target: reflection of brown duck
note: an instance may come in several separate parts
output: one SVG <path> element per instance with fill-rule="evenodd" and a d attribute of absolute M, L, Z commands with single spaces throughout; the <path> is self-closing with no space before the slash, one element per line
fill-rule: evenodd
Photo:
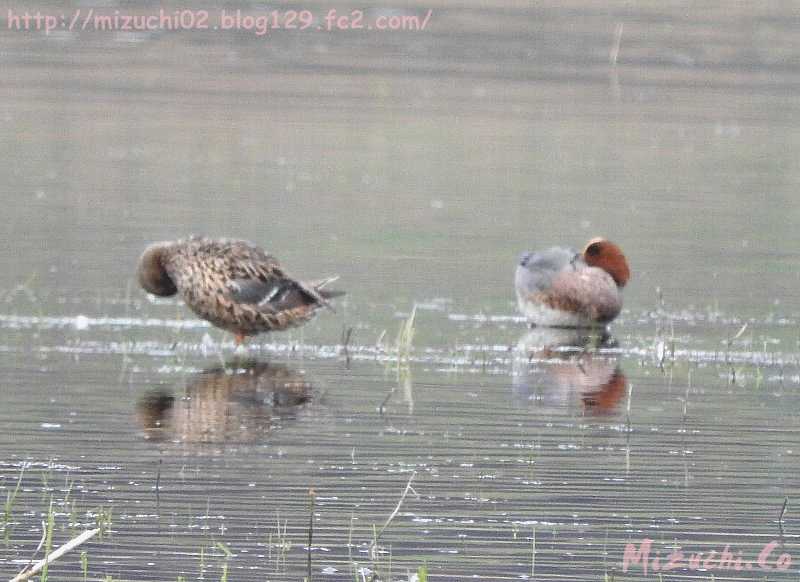
<path fill-rule="evenodd" d="M 573 329 L 536 328 L 521 338 L 517 347 L 514 369 L 514 385 L 516 393 L 530 399 L 534 398 L 546 405 L 565 407 L 577 403 L 588 412 L 603 414 L 612 413 L 626 392 L 627 380 L 615 357 L 608 355 L 601 355 L 586 349 L 613 346 L 614 340 L 607 335 L 596 336 Z"/>
<path fill-rule="evenodd" d="M 143 396 L 137 405 L 137 415 L 149 440 L 177 440 L 192 443 L 254 442 L 275 428 L 282 419 L 293 418 L 301 407 L 312 399 L 312 387 L 302 374 L 281 365 L 251 362 L 229 367 L 216 367 L 196 374 L 188 379 L 184 398 L 176 398 L 160 389 L 154 390 Z"/>

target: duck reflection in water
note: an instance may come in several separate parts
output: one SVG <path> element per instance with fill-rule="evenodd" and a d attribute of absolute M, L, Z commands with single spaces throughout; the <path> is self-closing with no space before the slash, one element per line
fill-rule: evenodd
<path fill-rule="evenodd" d="M 282 421 L 294 418 L 312 400 L 312 386 L 302 373 L 282 365 L 249 361 L 208 369 L 191 376 L 187 379 L 183 397 L 177 397 L 162 389 L 152 389 L 140 399 L 137 406 L 137 416 L 147 439 L 158 441 L 175 441 L 204 444 L 239 443 L 254 443 L 280 425 Z"/>
<path fill-rule="evenodd" d="M 540 402 L 543 406 L 563 409 L 577 407 L 589 414 L 614 414 L 618 404 L 627 391 L 627 380 L 615 356 L 598 350 L 615 347 L 617 342 L 604 330 L 596 330 L 569 328 L 534 328 L 519 339 L 514 356 L 513 383 L 515 394 L 528 400 Z"/>

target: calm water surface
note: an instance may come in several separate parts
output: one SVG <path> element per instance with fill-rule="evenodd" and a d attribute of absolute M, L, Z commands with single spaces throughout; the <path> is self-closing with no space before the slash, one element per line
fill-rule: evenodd
<path fill-rule="evenodd" d="M 5 220 L 0 221 L 0 493 L 8 503 L 0 570 L 10 579 L 34 554 L 51 501 L 55 514 L 54 546 L 101 521 L 107 530 L 84 546 L 90 580 L 299 580 L 309 573 L 309 521 L 313 519 L 310 572 L 316 580 L 408 580 L 425 566 L 431 579 L 647 580 L 796 580 L 800 571 L 797 518 L 800 430 L 800 157 L 800 20 L 792 3 L 707 4 L 547 2 L 538 4 L 388 5 L 365 15 L 433 12 L 429 30 L 412 33 L 277 31 L 261 38 L 244 32 L 40 33 L 9 30 L 0 13 L 0 184 Z M 135 285 L 132 268 L 146 243 L 193 233 L 246 238 L 271 249 L 299 277 L 338 273 L 348 297 L 301 330 L 261 337 L 236 354 L 230 337 L 198 321 L 176 300 L 151 300 Z M 511 280 L 520 251 L 553 244 L 578 246 L 596 234 L 611 237 L 626 250 L 633 269 L 625 310 L 605 339 L 532 331 L 516 316 Z M 52 566 L 53 579 L 83 580 L 79 549 Z M 649 562 L 623 572 L 624 546 L 652 539 Z M 415 307 L 413 351 L 398 367 L 397 332 Z M 727 545 L 742 569 L 688 563 L 692 554 L 722 553 Z M 686 555 L 676 570 L 653 573 L 653 559 L 679 549 Z M 782 553 L 787 570 L 761 570 L 756 557 L 771 542 L 766 558 L 771 567 Z M 71 11 L 79 5 L 18 4 L 14 10 Z M 142 3 L 136 12 L 157 11 L 161 5 Z M 254 14 L 273 7 L 243 3 Z M 322 15 L 328 4 L 302 5 Z"/>

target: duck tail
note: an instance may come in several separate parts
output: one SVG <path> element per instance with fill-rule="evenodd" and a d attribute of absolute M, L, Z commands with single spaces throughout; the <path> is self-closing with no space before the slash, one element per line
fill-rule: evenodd
<path fill-rule="evenodd" d="M 335 275 L 326 278 L 308 283 L 310 285 L 325 299 L 329 299 L 345 295 L 345 291 L 333 289 L 323 289 L 329 284 L 338 280 L 340 276 Z"/>
<path fill-rule="evenodd" d="M 307 292 L 321 304 L 333 310 L 333 308 L 327 300 L 347 294 L 344 291 L 331 289 L 324 289 L 325 286 L 339 279 L 338 275 L 327 277 L 327 278 L 311 281 L 303 282 L 303 286 Z"/>

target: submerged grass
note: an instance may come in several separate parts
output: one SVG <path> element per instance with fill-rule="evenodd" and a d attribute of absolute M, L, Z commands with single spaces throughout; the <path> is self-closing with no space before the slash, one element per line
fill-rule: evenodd
<path fill-rule="evenodd" d="M 96 524 L 99 531 L 99 539 L 102 540 L 106 534 L 110 532 L 112 521 L 112 509 L 102 506 L 97 509 L 95 516 Z"/>
<path fill-rule="evenodd" d="M 50 555 L 52 551 L 52 545 L 53 531 L 55 524 L 55 520 L 53 510 L 53 500 L 51 496 L 48 508 L 46 527 L 45 545 L 44 547 L 46 556 Z M 40 582 L 46 582 L 48 577 L 49 567 L 49 560 L 46 560 L 43 567 Z"/>
<path fill-rule="evenodd" d="M 41 538 L 22 569 L 12 580 L 16 582 L 21 582 L 35 578 L 40 582 L 46 582 L 50 577 L 50 564 L 77 548 L 105 529 L 111 528 L 111 510 L 102 506 L 94 512 L 90 511 L 86 515 L 95 514 L 99 527 L 78 532 L 77 503 L 71 499 L 76 480 L 67 478 L 62 498 L 57 497 L 60 493 L 49 485 L 52 481 L 53 463 L 41 464 L 41 470 L 31 473 L 31 463 L 22 463 L 15 487 L 7 493 L 3 514 L 6 545 L 11 545 L 19 553 L 23 553 L 23 543 L 14 539 L 12 535 L 13 514 L 17 505 L 25 504 L 25 515 L 41 515 Z M 80 569 L 83 580 L 89 580 L 89 553 L 83 549 L 80 554 Z M 56 534 L 60 531 L 68 533 L 67 541 L 55 549 Z M 40 496 L 46 503 L 46 509 L 41 513 L 25 503 L 33 501 L 37 504 L 41 503 Z M 39 482 L 40 487 L 25 489 L 25 482 L 32 480 Z M 43 553 L 42 559 L 37 558 Z"/>
<path fill-rule="evenodd" d="M 413 351 L 413 341 L 415 333 L 415 323 L 417 306 L 415 305 L 408 317 L 401 325 L 399 329 L 395 344 L 397 356 L 397 367 L 409 365 Z"/>
<path fill-rule="evenodd" d="M 85 550 L 82 550 L 80 556 L 81 570 L 84 582 L 88 579 L 88 569 L 89 565 L 88 554 Z"/>
<path fill-rule="evenodd" d="M 268 547 L 269 559 L 272 560 L 272 551 L 274 547 L 277 553 L 276 560 L 281 557 L 284 557 L 291 550 L 292 544 L 287 534 L 288 524 L 288 519 L 283 520 L 283 524 L 281 521 L 280 514 L 276 512 L 276 532 L 274 536 L 272 532 L 268 533 L 267 543 Z"/>
<path fill-rule="evenodd" d="M 222 573 L 220 578 L 220 582 L 227 582 L 228 576 L 229 561 L 233 554 L 231 551 L 224 543 L 217 541 L 214 547 L 220 550 L 223 554 Z"/>
<path fill-rule="evenodd" d="M 403 503 L 409 492 L 415 492 L 411 485 L 416 475 L 416 471 L 413 471 L 410 476 L 395 508 L 379 531 L 375 531 L 375 527 L 373 526 L 374 535 L 372 543 L 370 547 L 370 553 L 373 559 L 376 559 L 378 551 L 378 543 L 382 535 L 391 523 L 399 511 Z"/>
<path fill-rule="evenodd" d="M 10 524 L 12 514 L 15 503 L 19 494 L 23 477 L 25 470 L 25 464 L 20 468 L 20 473 L 15 488 L 7 493 L 7 497 L 4 506 L 3 521 L 2 525 L 4 533 L 4 539 L 7 544 L 9 542 L 11 529 Z"/>

